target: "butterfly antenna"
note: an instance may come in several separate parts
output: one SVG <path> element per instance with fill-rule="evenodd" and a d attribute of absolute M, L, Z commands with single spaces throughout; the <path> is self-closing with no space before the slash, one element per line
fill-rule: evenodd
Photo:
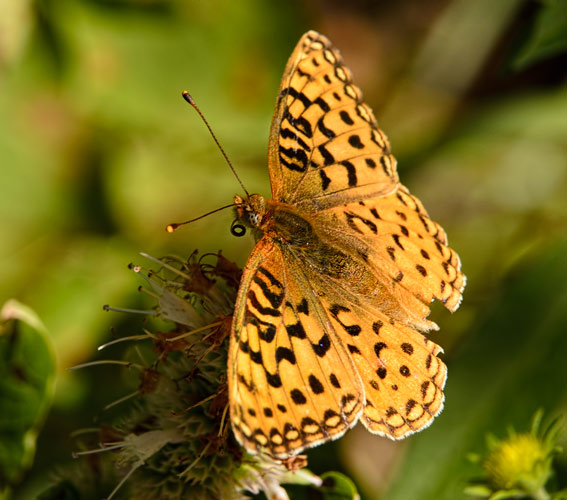
<path fill-rule="evenodd" d="M 203 218 L 207 216 L 230 207 L 237 206 L 233 203 L 228 205 L 218 208 L 193 219 L 178 223 L 174 223 L 170 224 L 166 227 L 166 231 L 170 233 L 174 232 L 177 228 L 183 225 L 188 224 Z"/>
<path fill-rule="evenodd" d="M 216 137 L 213 131 L 208 122 L 200 110 L 191 96 L 187 91 L 183 91 L 182 94 L 183 98 L 194 108 L 208 129 L 217 146 L 221 152 L 233 173 L 240 184 L 243 190 L 249 198 L 250 195 L 243 184 L 231 162 Z"/>

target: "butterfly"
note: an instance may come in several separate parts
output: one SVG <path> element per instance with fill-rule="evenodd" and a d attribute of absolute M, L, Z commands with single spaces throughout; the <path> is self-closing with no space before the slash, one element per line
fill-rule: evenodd
<path fill-rule="evenodd" d="M 447 368 L 438 356 L 443 350 L 421 333 L 439 327 L 427 319 L 430 304 L 435 298 L 451 311 L 458 309 L 465 283 L 458 255 L 448 247 L 445 231 L 429 217 L 421 202 L 400 183 L 389 144 L 337 51 L 327 38 L 311 30 L 301 37 L 285 68 L 271 126 L 268 159 L 272 199 L 255 194 L 233 198 L 238 221 L 251 229 L 257 241 L 244 269 L 235 307 L 228 358 L 228 383 L 231 425 L 236 438 L 249 453 L 264 453 L 279 459 L 288 459 L 306 449 L 339 437 L 360 420 L 371 433 L 398 440 L 427 427 L 443 408 Z"/>

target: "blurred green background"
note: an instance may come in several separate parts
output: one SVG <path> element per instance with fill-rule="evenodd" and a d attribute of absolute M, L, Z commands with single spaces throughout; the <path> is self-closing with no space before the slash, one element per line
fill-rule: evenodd
<path fill-rule="evenodd" d="M 30 499 L 48 483 L 54 468 L 73 461 L 71 431 L 92 426 L 106 404 L 124 394 L 116 384 L 118 367 L 68 372 L 68 367 L 97 358 L 96 346 L 111 339 L 113 327 L 122 335 L 139 333 L 140 319 L 102 311 L 102 304 L 140 308 L 139 281 L 126 267 L 129 262 L 146 263 L 139 253 L 189 255 L 196 247 L 202 252 L 223 250 L 223 254 L 243 265 L 252 245 L 251 238 L 233 238 L 228 230 L 233 217 L 229 210 L 197 222 L 170 236 L 163 229 L 169 222 L 188 219 L 228 203 L 240 189 L 197 115 L 181 98 L 181 90 L 188 89 L 202 109 L 250 192 L 269 194 L 266 154 L 269 125 L 282 70 L 299 37 L 310 28 L 324 33 L 337 45 L 390 141 L 399 163 L 400 177 L 447 232 L 452 246 L 460 255 L 469 281 L 460 310 L 452 316 L 436 306 L 432 315 L 442 328 L 432 339 L 444 347 L 449 371 L 445 410 L 430 429 L 399 444 L 371 437 L 360 426 L 339 441 L 310 451 L 310 467 L 316 474 L 335 468 L 353 477 L 364 499 L 464 499 L 463 486 L 476 473 L 466 454 L 483 451 L 486 432 L 503 434 L 509 425 L 525 430 L 538 407 L 551 416 L 567 411 L 567 95 L 565 87 L 567 61 L 566 2 L 505 0 L 296 1 L 226 0 L 0 0 L 0 304 L 13 297 L 35 310 L 51 335 L 57 362 L 57 389 L 39 436 L 34 463 L 15 489 L 15 498 Z"/>

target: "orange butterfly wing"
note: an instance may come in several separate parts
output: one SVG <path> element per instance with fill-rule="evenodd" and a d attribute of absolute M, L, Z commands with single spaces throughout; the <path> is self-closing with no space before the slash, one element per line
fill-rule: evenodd
<path fill-rule="evenodd" d="M 280 458 L 286 458 L 304 449 L 338 437 L 357 421 L 363 407 L 361 382 L 349 354 L 330 328 L 320 326 L 328 321 L 315 295 L 305 293 L 306 284 L 299 266 L 292 256 L 285 257 L 281 249 L 264 237 L 254 249 L 245 268 L 235 309 L 229 356 L 228 376 L 231 420 L 236 437 L 250 452 L 263 451 Z"/>
<path fill-rule="evenodd" d="M 398 440 L 427 426 L 442 409 L 446 367 L 436 355 L 442 350 L 419 332 L 438 327 L 426 319 L 431 301 L 436 298 L 452 311 L 458 307 L 465 282 L 457 255 L 448 247 L 444 230 L 429 218 L 421 203 L 397 180 L 396 163 L 384 134 L 380 131 L 371 110 L 365 104 L 339 54 L 325 37 L 310 31 L 301 38 L 286 67 L 271 128 L 269 148 L 269 167 L 274 202 L 266 200 L 266 213 L 256 213 L 254 219 L 271 218 L 270 228 L 259 240 L 245 268 L 235 310 L 228 373 L 232 425 L 237 438 L 250 452 L 264 451 L 282 459 L 341 435 L 360 418 L 370 431 Z"/>
<path fill-rule="evenodd" d="M 327 38 L 311 30 L 301 38 L 286 67 L 279 92 L 271 128 L 269 144 L 269 165 L 273 199 L 301 207 L 309 211 L 388 194 L 394 191 L 398 182 L 395 159 L 391 154 L 386 138 L 378 127 L 372 111 L 362 100 L 362 93 L 352 82 L 350 71 L 343 64 L 339 53 L 332 46 Z"/>

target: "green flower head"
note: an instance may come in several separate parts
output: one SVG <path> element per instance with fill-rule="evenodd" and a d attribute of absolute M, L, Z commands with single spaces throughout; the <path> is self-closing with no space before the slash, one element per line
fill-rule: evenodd
<path fill-rule="evenodd" d="M 553 464 L 554 456 L 561 451 L 557 444 L 559 438 L 561 423 L 559 419 L 554 420 L 546 428 L 541 429 L 543 411 L 538 411 L 534 417 L 531 430 L 527 433 L 517 433 L 511 429 L 507 438 L 499 439 L 493 436 L 488 436 L 488 451 L 485 458 L 476 457 L 476 461 L 481 461 L 485 476 L 474 484 L 469 485 L 465 491 L 471 495 L 492 500 L 500 500 L 516 498 L 530 498 L 536 500 L 544 500 L 552 498 L 564 498 L 556 495 L 563 492 L 556 492 L 553 497 L 546 489 L 546 485 L 554 473 Z"/>

